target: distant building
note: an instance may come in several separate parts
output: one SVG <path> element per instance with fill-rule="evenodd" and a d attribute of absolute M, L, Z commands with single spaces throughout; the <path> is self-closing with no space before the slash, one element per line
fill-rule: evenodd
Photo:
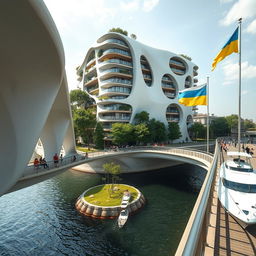
<path fill-rule="evenodd" d="M 82 64 L 78 69 L 77 72 L 83 85 L 83 89 L 95 100 L 97 107 L 97 117 L 98 121 L 102 122 L 104 130 L 106 134 L 110 131 L 113 123 L 133 123 L 135 115 L 141 111 L 145 111 L 149 113 L 150 117 L 163 122 L 167 126 L 169 122 L 175 122 L 179 123 L 182 136 L 178 141 L 183 141 L 189 138 L 188 128 L 193 121 L 192 114 L 192 107 L 186 107 L 178 103 L 178 92 L 183 89 L 195 86 L 197 82 L 198 68 L 195 64 L 179 55 L 175 54 L 171 52 L 150 47 L 121 34 L 112 32 L 104 35 L 98 39 L 96 45 L 89 49 Z"/>
<path fill-rule="evenodd" d="M 205 127 L 207 124 L 207 114 L 199 114 L 201 113 L 194 115 L 193 117 L 193 121 L 196 122 L 203 124 Z M 211 122 L 217 118 L 219 118 L 213 114 L 209 116 L 209 124 L 211 124 Z"/>

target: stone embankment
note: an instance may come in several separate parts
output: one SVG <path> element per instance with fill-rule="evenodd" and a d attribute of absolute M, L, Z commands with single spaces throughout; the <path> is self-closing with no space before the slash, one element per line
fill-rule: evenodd
<path fill-rule="evenodd" d="M 118 217 L 120 213 L 121 209 L 121 205 L 113 206 L 103 206 L 95 205 L 90 203 L 85 200 L 85 195 L 88 190 L 86 190 L 77 200 L 75 206 L 78 211 L 82 214 L 93 218 L 106 219 L 113 219 Z M 142 193 L 138 190 L 138 196 L 133 201 L 128 203 L 127 209 L 129 210 L 129 214 L 133 214 L 134 213 L 144 206 L 146 200 Z"/>

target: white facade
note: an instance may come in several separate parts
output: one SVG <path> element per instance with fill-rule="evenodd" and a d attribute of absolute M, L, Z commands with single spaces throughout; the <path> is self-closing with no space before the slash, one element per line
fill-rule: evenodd
<path fill-rule="evenodd" d="M 0 54 L 0 118 L 1 122 L 0 139 L 0 160 L 1 164 L 0 175 L 0 195 L 13 186 L 22 175 L 30 160 L 39 139 L 40 138 L 44 148 L 44 154 L 47 161 L 51 161 L 54 153 L 59 153 L 63 145 L 67 155 L 75 153 L 75 144 L 69 100 L 69 96 L 65 72 L 65 68 L 64 53 L 60 37 L 53 21 L 46 7 L 42 1 L 27 0 L 27 1 L 14 0 L 10 1 L 0 1 L 0 29 L 1 33 Z"/>
<path fill-rule="evenodd" d="M 185 107 L 178 103 L 178 92 L 188 87 L 195 86 L 197 81 L 196 77 L 198 68 L 195 64 L 180 56 L 168 51 L 156 49 L 148 46 L 121 34 L 111 32 L 98 39 L 96 45 L 90 48 L 83 63 L 78 71 L 82 81 L 84 90 L 96 101 L 97 107 L 97 117 L 99 121 L 103 123 L 103 127 L 107 130 L 111 129 L 111 124 L 115 122 L 128 122 L 132 123 L 136 114 L 142 111 L 146 111 L 150 114 L 150 118 L 154 118 L 162 122 L 167 126 L 169 122 L 178 122 L 181 130 L 182 136 L 178 141 L 184 141 L 189 138 L 187 126 L 193 122 L 192 115 L 192 107 Z"/>

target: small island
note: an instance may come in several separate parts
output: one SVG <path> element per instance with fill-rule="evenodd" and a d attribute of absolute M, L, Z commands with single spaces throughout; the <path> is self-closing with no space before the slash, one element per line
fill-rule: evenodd
<path fill-rule="evenodd" d="M 117 218 L 122 208 L 121 205 L 122 199 L 124 194 L 129 193 L 130 195 L 130 199 L 127 208 L 130 214 L 134 213 L 142 207 L 145 203 L 145 198 L 139 190 L 132 186 L 124 184 L 107 184 L 102 184 L 104 185 L 99 185 L 91 188 L 85 191 L 77 200 L 76 204 L 76 208 L 81 214 L 95 218 L 110 219 Z"/>
<path fill-rule="evenodd" d="M 110 162 L 112 163 L 106 163 L 102 166 L 105 172 L 105 177 L 102 179 L 107 183 L 101 185 L 95 186 L 84 191 L 76 201 L 76 208 L 81 214 L 95 218 L 110 219 L 118 217 L 122 209 L 127 209 L 128 214 L 132 214 L 142 207 L 145 203 L 145 199 L 141 192 L 136 188 L 132 186 L 125 184 L 119 184 L 120 179 L 119 175 L 121 171 L 120 165 Z M 125 204 L 123 202 L 126 197 Z"/>

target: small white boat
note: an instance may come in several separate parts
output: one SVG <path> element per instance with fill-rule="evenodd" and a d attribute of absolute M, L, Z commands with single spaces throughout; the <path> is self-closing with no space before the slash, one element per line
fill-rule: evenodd
<path fill-rule="evenodd" d="M 122 210 L 127 208 L 127 207 L 129 203 L 130 197 L 131 197 L 130 193 L 125 192 L 122 198 L 121 207 Z"/>
<path fill-rule="evenodd" d="M 125 224 L 127 221 L 129 214 L 129 213 L 128 209 L 124 209 L 123 211 L 122 209 L 118 218 L 118 224 L 119 228 L 122 228 Z"/>
<path fill-rule="evenodd" d="M 228 152 L 227 155 L 233 158 L 225 161 L 220 167 L 220 175 L 218 185 L 218 197 L 221 203 L 226 210 L 232 215 L 238 219 L 241 225 L 245 227 L 256 223 L 256 171 L 251 167 L 250 161 L 251 155 L 243 152 Z"/>

